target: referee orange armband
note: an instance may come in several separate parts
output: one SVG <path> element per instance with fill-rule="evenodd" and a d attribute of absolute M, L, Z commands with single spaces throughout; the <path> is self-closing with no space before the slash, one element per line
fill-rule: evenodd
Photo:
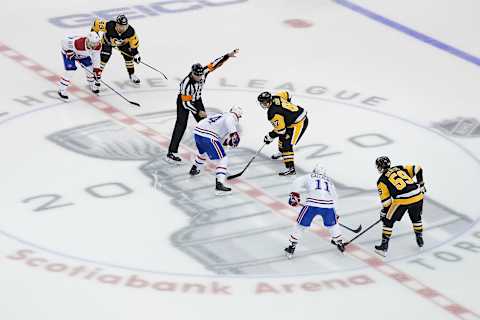
<path fill-rule="evenodd" d="M 190 101 L 194 98 L 192 96 L 188 95 L 181 95 L 181 99 L 184 103 L 186 101 Z"/>

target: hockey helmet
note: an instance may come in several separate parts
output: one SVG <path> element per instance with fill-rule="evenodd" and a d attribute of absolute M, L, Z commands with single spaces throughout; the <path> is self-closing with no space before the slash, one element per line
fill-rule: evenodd
<path fill-rule="evenodd" d="M 235 107 L 230 108 L 229 112 L 234 113 L 236 115 L 238 119 L 242 117 L 243 113 L 243 112 L 242 108 L 238 106 L 233 106 Z"/>
<path fill-rule="evenodd" d="M 375 161 L 375 163 L 376 167 L 379 172 L 383 172 L 385 170 L 389 169 L 391 164 L 390 159 L 386 156 L 379 156 Z"/>
<path fill-rule="evenodd" d="M 192 65 L 191 70 L 192 74 L 198 76 L 202 76 L 204 72 L 204 70 L 203 66 L 199 63 L 196 63 Z"/>
<path fill-rule="evenodd" d="M 265 92 L 260 93 L 257 98 L 257 99 L 259 103 L 262 108 L 267 109 L 270 105 L 272 101 L 272 94 L 269 92 L 265 91 Z"/>
<path fill-rule="evenodd" d="M 88 47 L 93 48 L 97 47 L 101 40 L 100 41 L 100 36 L 95 32 L 90 32 L 87 36 L 87 43 Z"/>
<path fill-rule="evenodd" d="M 317 164 L 314 168 L 312 172 L 317 175 L 321 175 L 325 176 L 326 174 L 326 170 L 321 164 Z"/>
<path fill-rule="evenodd" d="M 120 25 L 126 26 L 128 25 L 128 21 L 127 17 L 123 14 L 116 16 L 116 23 Z"/>

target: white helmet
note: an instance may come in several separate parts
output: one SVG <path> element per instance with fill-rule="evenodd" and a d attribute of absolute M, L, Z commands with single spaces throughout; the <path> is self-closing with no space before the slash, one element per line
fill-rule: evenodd
<path fill-rule="evenodd" d="M 313 172 L 313 173 L 317 175 L 321 175 L 326 176 L 326 169 L 320 164 L 318 164 L 314 167 Z"/>
<path fill-rule="evenodd" d="M 238 117 L 236 118 L 241 118 L 243 114 L 243 112 L 242 108 L 238 106 L 235 106 L 230 108 L 229 112 L 233 113 Z"/>
<path fill-rule="evenodd" d="M 100 42 L 101 41 L 99 35 L 95 32 L 90 32 L 87 36 L 87 43 L 90 48 L 95 48 Z"/>

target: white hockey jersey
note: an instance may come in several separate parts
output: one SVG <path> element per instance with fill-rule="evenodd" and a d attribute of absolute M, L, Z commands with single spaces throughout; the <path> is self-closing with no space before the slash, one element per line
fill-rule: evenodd
<path fill-rule="evenodd" d="M 206 118 L 201 120 L 196 126 L 194 130 L 194 134 L 221 141 L 223 141 L 225 137 L 231 133 L 237 132 L 238 119 L 234 113 L 228 112 L 223 113 L 214 114 Z"/>
<path fill-rule="evenodd" d="M 305 190 L 307 194 L 304 204 L 310 206 L 328 208 L 334 208 L 337 200 L 337 195 L 336 190 L 334 184 L 328 176 L 312 173 L 307 175 L 302 176 L 294 180 L 293 185 L 293 191 L 299 193 L 303 190 Z"/>
<path fill-rule="evenodd" d="M 75 59 L 78 60 L 90 57 L 92 61 L 93 68 L 100 68 L 100 61 L 101 43 L 96 47 L 92 49 L 87 48 L 86 44 L 87 38 L 84 36 L 68 36 L 63 39 L 61 43 L 62 49 L 62 54 L 69 50 L 75 52 Z"/>

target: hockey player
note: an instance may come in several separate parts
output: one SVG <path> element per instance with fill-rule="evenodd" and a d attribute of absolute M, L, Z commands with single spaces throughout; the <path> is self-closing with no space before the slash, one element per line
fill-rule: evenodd
<path fill-rule="evenodd" d="M 308 126 L 307 112 L 302 107 L 292 104 L 290 96 L 286 90 L 273 95 L 269 92 L 262 92 L 257 99 L 262 108 L 267 109 L 267 116 L 274 128 L 264 138 L 264 142 L 268 144 L 272 142 L 275 138 L 279 137 L 278 145 L 279 153 L 272 156 L 273 159 L 283 158 L 283 161 L 286 167 L 286 171 L 278 173 L 282 176 L 295 175 L 294 156 L 293 147 L 298 143 Z"/>
<path fill-rule="evenodd" d="M 423 179 L 423 171 L 421 167 L 417 165 L 396 166 L 392 167 L 389 157 L 381 156 L 376 159 L 375 164 L 378 171 L 381 174 L 377 182 L 377 187 L 381 201 L 383 205 L 380 216 L 383 222 L 382 240 L 381 244 L 375 246 L 375 251 L 382 256 L 386 256 L 389 242 L 392 232 L 393 226 L 396 221 L 400 221 L 407 210 L 413 226 L 417 244 L 420 248 L 424 246 L 423 233 L 422 215 L 424 193 L 426 192 Z M 416 182 L 412 179 L 416 176 Z"/>
<path fill-rule="evenodd" d="M 101 42 L 99 37 L 95 32 L 91 32 L 86 36 L 67 36 L 61 43 L 62 51 L 61 49 L 65 71 L 58 84 L 58 93 L 61 98 L 68 99 L 67 88 L 69 87 L 72 74 L 77 68 L 76 63 L 78 62 L 85 70 L 87 82 L 92 92 L 96 94 L 99 93 L 99 81 L 101 76 L 100 61 Z"/>
<path fill-rule="evenodd" d="M 212 115 L 207 118 L 201 120 L 194 129 L 194 138 L 198 151 L 193 164 L 189 172 L 191 176 L 195 176 L 199 174 L 206 160 L 207 156 L 212 160 L 218 160 L 216 168 L 216 184 L 215 188 L 217 196 L 231 192 L 231 188 L 225 186 L 226 175 L 228 162 L 228 158 L 223 147 L 224 146 L 237 147 L 240 141 L 240 137 L 238 133 L 237 127 L 239 120 L 242 116 L 243 112 L 240 107 L 232 107 L 228 112 Z"/>
<path fill-rule="evenodd" d="M 103 32 L 102 38 L 101 69 L 103 70 L 111 57 L 112 51 L 112 47 L 116 47 L 121 53 L 125 62 L 130 81 L 135 84 L 140 84 L 140 79 L 135 74 L 134 62 L 138 64 L 141 60 L 141 58 L 138 50 L 139 42 L 138 38 L 133 27 L 128 24 L 128 19 L 124 14 L 117 16 L 115 21 L 111 20 L 109 21 L 97 18 L 94 21 L 90 31 L 97 32 Z"/>
<path fill-rule="evenodd" d="M 318 215 L 322 216 L 324 226 L 329 230 L 331 237 L 331 243 L 335 245 L 342 253 L 345 249 L 341 232 L 337 221 L 338 217 L 335 210 L 337 199 L 336 189 L 332 180 L 327 176 L 325 168 L 317 163 L 311 174 L 305 175 L 298 178 L 293 182 L 293 190 L 290 194 L 288 202 L 292 206 L 302 205 L 302 208 L 297 219 L 297 223 L 292 231 L 289 239 L 290 245 L 284 249 L 288 258 L 293 257 L 296 246 L 303 233 L 311 224 L 313 219 Z M 301 204 L 300 190 L 302 189 L 306 190 L 306 200 L 305 205 Z"/>
<path fill-rule="evenodd" d="M 184 78 L 180 84 L 176 103 L 177 111 L 176 120 L 166 159 L 167 162 L 177 164 L 181 163 L 181 158 L 177 155 L 180 142 L 187 127 L 189 112 L 191 112 L 197 122 L 206 117 L 206 114 L 201 95 L 206 78 L 210 73 L 218 68 L 231 57 L 235 57 L 239 53 L 239 49 L 236 49 L 231 52 L 226 54 L 210 63 L 206 66 L 203 66 L 199 63 L 192 65 L 190 73 Z"/>

